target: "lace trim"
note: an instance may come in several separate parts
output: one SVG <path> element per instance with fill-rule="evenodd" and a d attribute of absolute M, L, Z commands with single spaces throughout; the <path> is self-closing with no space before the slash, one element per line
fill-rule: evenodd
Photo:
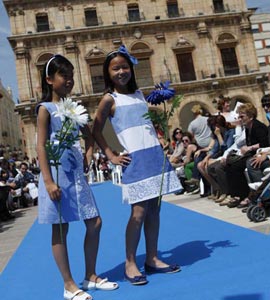
<path fill-rule="evenodd" d="M 161 179 L 161 175 L 159 175 L 154 177 L 148 178 L 142 181 L 129 184 L 123 185 L 123 202 L 126 203 L 131 204 L 151 199 L 159 196 L 160 190 Z M 162 195 L 174 192 L 183 189 L 174 171 L 170 171 L 164 175 L 164 179 L 162 191 Z"/>

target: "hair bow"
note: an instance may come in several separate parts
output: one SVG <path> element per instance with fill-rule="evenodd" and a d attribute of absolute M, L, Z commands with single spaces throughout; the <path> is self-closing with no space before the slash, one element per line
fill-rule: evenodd
<path fill-rule="evenodd" d="M 132 63 L 134 65 L 138 64 L 138 60 L 133 56 L 129 54 L 129 53 L 124 45 L 121 45 L 117 51 L 119 53 L 121 53 L 128 57 L 129 59 Z"/>

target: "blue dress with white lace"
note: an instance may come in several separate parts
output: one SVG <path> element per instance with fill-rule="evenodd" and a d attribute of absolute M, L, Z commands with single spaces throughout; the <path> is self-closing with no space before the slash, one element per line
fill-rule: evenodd
<path fill-rule="evenodd" d="M 115 109 L 114 116 L 109 118 L 121 145 L 129 154 L 131 162 L 128 166 L 123 168 L 122 183 L 123 202 L 131 204 L 155 198 L 159 196 L 162 179 L 163 162 L 164 158 L 164 153 L 161 147 L 152 122 L 144 117 L 144 114 L 148 112 L 148 106 L 141 91 L 137 90 L 135 93 L 126 95 L 117 93 L 109 94 L 113 97 L 115 104 Z M 176 175 L 174 170 L 166 158 L 165 170 L 162 191 L 162 195 L 181 190 L 182 187 Z"/>
<path fill-rule="evenodd" d="M 77 143 L 70 149 L 65 150 L 60 160 L 61 165 L 59 166 L 58 171 L 59 185 L 61 189 L 61 207 L 62 223 L 66 223 L 74 221 L 89 219 L 99 216 L 99 212 L 92 192 L 84 175 L 83 166 L 83 158 L 81 148 L 79 142 L 75 142 Z M 58 203 L 59 202 L 51 200 L 45 186 L 42 173 L 40 175 L 38 189 L 39 189 L 38 196 L 38 206 L 39 214 L 38 219 L 39 223 L 59 224 Z M 54 141 L 56 131 L 61 129 L 62 123 L 60 117 L 55 117 L 52 113 L 57 110 L 56 104 L 51 102 L 42 102 L 37 107 L 37 112 L 41 104 L 46 108 L 50 115 L 49 134 L 48 138 L 52 141 Z M 56 171 L 55 167 L 51 166 L 51 172 L 55 182 L 56 182 Z"/>

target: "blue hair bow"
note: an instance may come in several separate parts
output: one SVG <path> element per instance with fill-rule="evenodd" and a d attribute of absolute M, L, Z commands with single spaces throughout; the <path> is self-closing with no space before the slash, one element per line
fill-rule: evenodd
<path fill-rule="evenodd" d="M 133 56 L 131 56 L 124 45 L 121 45 L 117 51 L 117 52 L 125 55 L 132 63 L 134 65 L 138 64 L 138 60 Z"/>

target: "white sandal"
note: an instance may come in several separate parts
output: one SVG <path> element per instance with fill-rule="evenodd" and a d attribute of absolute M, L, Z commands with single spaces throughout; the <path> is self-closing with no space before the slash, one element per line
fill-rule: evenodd
<path fill-rule="evenodd" d="M 108 291 L 117 289 L 119 287 L 117 283 L 116 282 L 112 282 L 108 281 L 108 278 L 105 278 L 100 281 L 101 282 L 96 282 L 85 280 L 83 281 L 82 288 L 84 290 L 89 290 L 96 289 Z"/>
<path fill-rule="evenodd" d="M 64 299 L 67 300 L 91 300 L 93 299 L 92 296 L 87 293 L 86 294 L 83 290 L 79 289 L 73 293 L 65 289 L 64 290 Z M 81 293 L 83 294 L 80 294 Z"/>

